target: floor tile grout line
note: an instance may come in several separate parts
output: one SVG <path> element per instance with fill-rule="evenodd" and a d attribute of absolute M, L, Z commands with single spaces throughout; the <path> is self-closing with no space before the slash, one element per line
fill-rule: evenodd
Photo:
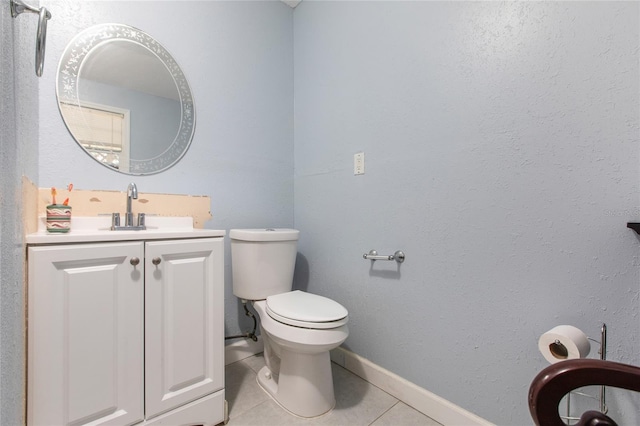
<path fill-rule="evenodd" d="M 390 407 L 382 413 L 367 426 L 369 426 L 373 425 L 373 424 L 386 414 L 397 405 L 402 401 L 396 399 L 396 402 Z"/>
<path fill-rule="evenodd" d="M 248 413 L 249 412 L 252 410 L 253 410 L 270 401 L 272 401 L 269 399 L 265 399 L 257 404 L 245 410 L 241 413 L 237 414 L 234 414 L 234 416 L 229 416 L 229 420 L 231 420 L 234 418 L 236 418 Z"/>
<path fill-rule="evenodd" d="M 388 416 L 392 410 L 397 411 L 399 403 L 404 401 L 397 398 L 353 371 L 350 370 L 336 362 L 331 361 L 335 368 L 339 368 L 345 371 L 347 374 L 365 382 L 369 387 L 374 388 L 392 399 L 391 404 L 385 411 L 379 414 L 376 418 L 369 422 L 365 423 L 360 423 L 364 426 L 372 426 L 386 416 Z M 241 364 L 237 366 L 251 375 L 254 381 L 258 382 L 257 376 L 260 373 L 253 368 L 257 365 L 252 359 L 257 357 L 261 354 L 256 354 L 251 357 L 236 361 L 225 366 L 225 369 L 235 364 Z M 271 395 L 265 392 L 269 398 L 243 410 L 241 413 L 233 413 L 229 418 L 230 421 L 246 415 L 256 409 L 270 403 L 272 401 L 281 408 L 284 412 L 288 411 L 278 404 Z M 419 412 L 420 411 L 405 403 L 409 409 Z M 432 420 L 430 417 L 421 413 L 424 416 Z M 258 387 L 262 386 L 257 383 Z M 237 426 L 242 426 L 238 424 Z"/>
<path fill-rule="evenodd" d="M 240 365 L 254 376 L 250 379 L 257 382 L 257 373 L 251 368 L 249 364 L 244 362 L 244 360 L 239 360 L 229 364 L 225 366 L 225 371 L 226 373 L 226 368 L 230 366 L 239 363 L 243 365 Z M 233 415 L 231 415 L 233 408 L 230 411 L 229 419 L 243 415 L 256 408 L 269 400 L 265 399 L 265 400 L 261 401 L 256 404 L 246 408 L 246 409 L 241 412 L 237 413 L 233 413 Z"/>

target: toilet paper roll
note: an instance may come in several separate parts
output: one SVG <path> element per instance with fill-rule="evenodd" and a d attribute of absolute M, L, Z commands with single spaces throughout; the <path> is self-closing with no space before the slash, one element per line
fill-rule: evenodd
<path fill-rule="evenodd" d="M 542 354 L 551 364 L 570 359 L 586 358 L 590 351 L 590 343 L 584 332 L 574 326 L 568 325 L 560 325 L 553 328 L 540 336 L 538 344 L 539 349 Z"/>

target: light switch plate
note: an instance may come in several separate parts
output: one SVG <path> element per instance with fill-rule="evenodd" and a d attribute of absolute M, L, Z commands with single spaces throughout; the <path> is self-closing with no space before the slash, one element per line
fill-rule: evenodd
<path fill-rule="evenodd" d="M 365 165 L 364 152 L 359 152 L 355 154 L 354 155 L 354 175 L 361 175 L 365 173 Z"/>

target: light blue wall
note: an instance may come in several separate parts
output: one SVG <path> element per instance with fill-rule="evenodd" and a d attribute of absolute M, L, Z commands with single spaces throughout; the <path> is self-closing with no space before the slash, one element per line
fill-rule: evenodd
<path fill-rule="evenodd" d="M 128 183 L 134 180 L 140 192 L 210 195 L 213 219 L 204 225 L 209 229 L 229 229 L 235 227 L 293 226 L 293 104 L 292 9 L 278 1 L 157 1 L 151 2 L 54 0 L 49 2 L 54 19 L 50 20 L 45 73 L 40 82 L 40 187 L 63 186 L 72 181 L 78 189 L 97 189 L 125 191 Z M 117 173 L 99 165 L 79 148 L 68 133 L 58 111 L 55 94 L 55 75 L 60 57 L 66 45 L 75 34 L 93 24 L 118 22 L 142 29 L 157 39 L 177 60 L 188 80 L 194 95 L 196 112 L 196 131 L 190 149 L 177 165 L 160 174 L 143 177 L 132 177 Z M 250 327 L 253 323 L 245 316 L 231 290 L 229 256 L 226 252 L 225 325 L 227 334 L 235 334 Z"/>
<path fill-rule="evenodd" d="M 526 395 L 532 378 L 547 365 L 537 349 L 538 336 L 558 324 L 572 324 L 597 338 L 602 321 L 609 325 L 609 359 L 640 365 L 638 237 L 624 226 L 628 220 L 639 219 L 639 4 L 634 2 L 344 2 L 302 1 L 294 13 L 295 113 L 295 226 L 301 230 L 298 286 L 342 302 L 350 311 L 350 334 L 345 347 L 409 380 L 497 424 L 531 424 Z M 626 393 L 608 400 L 613 414 L 624 424 L 640 424 L 640 402 Z M 401 248 L 408 256 L 404 264 L 364 261 L 361 255 L 372 248 L 388 255 Z M 365 176 L 353 176 L 353 153 L 365 151 Z"/>
<path fill-rule="evenodd" d="M 624 227 L 626 220 L 639 219 L 638 177 L 638 3 L 350 2 L 303 1 L 294 12 L 279 2 L 153 2 L 153 13 L 148 13 L 149 2 L 88 2 L 49 0 L 52 13 L 44 78 L 39 80 L 39 169 L 28 173 L 42 186 L 63 186 L 72 181 L 77 188 L 122 190 L 134 179 L 141 191 L 211 195 L 212 228 L 294 226 L 302 230 L 296 285 L 341 301 L 350 311 L 349 349 L 461 406 L 500 424 L 530 424 L 525 397 L 531 379 L 545 364 L 535 345 L 539 334 L 560 323 L 574 324 L 594 336 L 603 320 L 610 325 L 609 359 L 640 365 L 638 238 Z M 60 119 L 55 99 L 55 73 L 61 52 L 73 35 L 92 24 L 115 21 L 141 28 L 156 37 L 180 62 L 195 95 L 198 127 L 191 149 L 178 165 L 159 175 L 132 179 L 98 166 L 75 145 Z M 5 398 L 6 391 L 19 393 L 21 347 L 5 351 L 5 336 L 14 341 L 23 331 L 15 319 L 6 320 L 6 307 L 22 300 L 15 287 L 6 291 L 3 276 L 2 311 L 2 415 L 22 415 Z M 399 271 L 390 263 L 369 264 L 360 255 L 373 247 L 384 253 L 403 248 L 408 258 Z M 250 325 L 239 312 L 227 277 L 225 303 L 227 333 L 234 333 Z M 625 424 L 639 424 L 638 403 L 625 393 L 608 401 Z M 366 151 L 366 175 L 353 177 L 351 158 L 356 151 Z M 18 240 L 2 229 L 3 258 L 7 234 L 11 245 Z M 17 89 L 28 105 L 32 90 Z M 3 46 L 8 34 L 3 15 Z"/>
<path fill-rule="evenodd" d="M 24 269 L 23 226 L 22 222 L 23 208 L 21 189 L 22 175 L 37 182 L 38 114 L 38 89 L 34 62 L 36 21 L 23 15 L 12 19 L 8 0 L 0 0 L 0 162 L 0 180 L 2 187 L 0 194 L 1 209 L 0 217 L 0 425 L 18 425 L 24 423 L 25 352 L 24 347 L 24 288 L 23 283 Z"/>

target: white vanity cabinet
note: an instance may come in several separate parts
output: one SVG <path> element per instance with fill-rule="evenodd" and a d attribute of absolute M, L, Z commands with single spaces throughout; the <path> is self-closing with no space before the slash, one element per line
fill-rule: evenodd
<path fill-rule="evenodd" d="M 74 244 L 28 245 L 28 320 L 27 423 L 33 425 L 107 424 L 111 425 L 152 424 L 217 424 L 225 420 L 224 383 L 223 278 L 223 237 L 166 240 L 101 242 Z"/>

